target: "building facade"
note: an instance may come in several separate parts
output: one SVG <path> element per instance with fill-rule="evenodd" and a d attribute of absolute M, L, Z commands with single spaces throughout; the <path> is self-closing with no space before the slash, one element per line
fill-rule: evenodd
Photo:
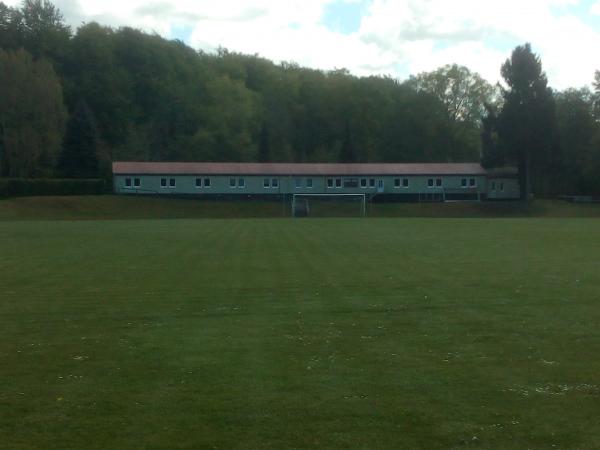
<path fill-rule="evenodd" d="M 490 178 L 490 174 L 478 163 L 417 164 L 320 164 L 268 163 L 193 163 L 113 162 L 114 190 L 116 194 L 222 196 L 277 196 L 299 194 L 364 194 L 371 198 L 379 196 L 391 198 L 401 201 L 430 201 L 504 199 L 519 198 L 518 178 L 503 174 L 501 178 Z"/>

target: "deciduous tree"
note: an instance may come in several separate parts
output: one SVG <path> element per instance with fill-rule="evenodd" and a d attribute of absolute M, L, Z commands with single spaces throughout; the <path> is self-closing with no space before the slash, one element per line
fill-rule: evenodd
<path fill-rule="evenodd" d="M 29 53 L 22 49 L 15 52 L 0 50 L 0 137 L 2 154 L 0 156 L 0 173 L 5 176 L 16 177 L 51 176 L 60 150 L 67 114 L 64 106 L 62 88 L 59 79 L 50 63 L 45 60 L 35 61 Z"/>

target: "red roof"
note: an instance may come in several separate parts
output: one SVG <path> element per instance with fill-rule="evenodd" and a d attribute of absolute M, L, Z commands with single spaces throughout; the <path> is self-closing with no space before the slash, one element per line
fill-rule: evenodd
<path fill-rule="evenodd" d="M 145 175 L 143 174 L 168 175 L 279 175 L 285 176 L 308 175 L 318 176 L 342 175 L 486 175 L 485 169 L 478 163 L 408 163 L 404 164 L 390 163 L 343 164 L 325 163 L 228 163 L 206 162 L 113 162 L 113 174 Z"/>

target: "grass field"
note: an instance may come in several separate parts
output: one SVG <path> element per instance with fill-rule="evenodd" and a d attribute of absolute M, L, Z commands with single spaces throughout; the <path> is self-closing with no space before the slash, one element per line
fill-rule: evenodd
<path fill-rule="evenodd" d="M 541 448 L 600 449 L 600 281 L 600 222 L 595 219 L 340 219 L 298 220 L 247 219 L 243 220 L 3 221 L 0 225 L 0 447 L 20 449 L 299 448 Z"/>

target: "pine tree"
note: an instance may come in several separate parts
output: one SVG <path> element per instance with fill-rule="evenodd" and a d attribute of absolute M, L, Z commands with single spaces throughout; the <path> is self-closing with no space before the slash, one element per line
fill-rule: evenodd
<path fill-rule="evenodd" d="M 97 177 L 99 172 L 98 149 L 98 132 L 93 114 L 85 102 L 80 101 L 77 106 L 67 125 L 63 148 L 59 161 L 58 168 L 61 175 L 68 178 L 90 178 Z"/>
<path fill-rule="evenodd" d="M 536 175 L 541 179 L 544 175 L 545 165 L 552 159 L 550 154 L 553 150 L 553 143 L 556 139 L 555 109 L 552 91 L 548 88 L 546 76 L 542 69 L 540 58 L 532 52 L 530 44 L 526 44 L 515 48 L 510 58 L 503 64 L 501 72 L 508 86 L 504 93 L 504 105 L 498 119 L 498 129 L 500 142 L 506 155 L 518 165 L 522 200 L 530 199 L 532 189 L 532 178 Z"/>

